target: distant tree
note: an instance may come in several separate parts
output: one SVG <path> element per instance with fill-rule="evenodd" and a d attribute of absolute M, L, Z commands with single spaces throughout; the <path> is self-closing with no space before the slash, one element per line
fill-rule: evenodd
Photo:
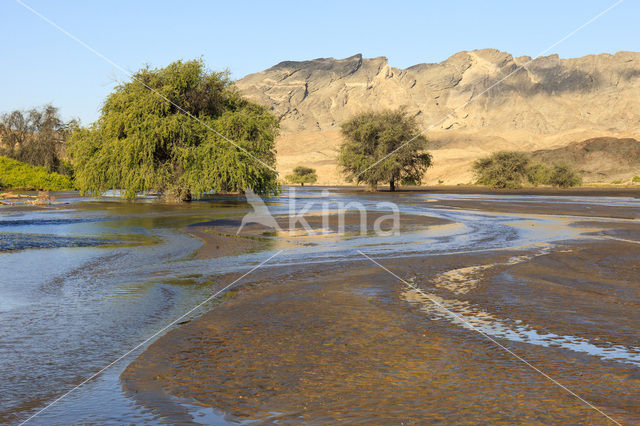
<path fill-rule="evenodd" d="M 278 191 L 277 174 L 264 165 L 275 166 L 274 140 L 278 129 L 278 119 L 263 107 L 245 100 L 230 81 L 227 72 L 207 72 L 201 60 L 178 61 L 159 69 L 143 68 L 133 76 L 132 81 L 119 85 L 106 99 L 99 120 L 88 128 L 77 128 L 70 139 L 70 150 L 76 171 L 76 183 L 84 192 L 97 193 L 111 189 L 122 189 L 124 197 L 133 198 L 137 193 L 152 191 L 164 194 L 167 199 L 186 200 L 199 197 L 209 192 L 242 191 L 249 187 L 258 194 L 272 193 Z M 248 151 L 251 155 L 211 131 L 207 126 L 215 130 Z M 179 106 L 200 121 L 186 115 L 174 105 Z"/>
<path fill-rule="evenodd" d="M 424 152 L 427 140 L 424 136 L 419 135 L 420 131 L 414 118 L 408 116 L 404 109 L 394 111 L 368 112 L 359 114 L 342 124 L 342 133 L 344 141 L 340 148 L 339 159 L 339 165 L 349 180 L 367 184 L 370 190 L 375 191 L 379 182 L 389 183 L 390 190 L 395 191 L 396 183 L 405 180 L 420 183 L 427 169 L 431 166 L 432 158 L 429 153 Z"/>
<path fill-rule="evenodd" d="M 6 156 L 15 159 L 31 134 L 31 126 L 28 122 L 23 112 L 19 110 L 15 110 L 10 113 L 5 113 L 0 116 L 0 129 L 1 153 Z"/>
<path fill-rule="evenodd" d="M 317 181 L 317 175 L 315 169 L 303 166 L 297 166 L 293 171 L 291 175 L 286 176 L 286 179 L 291 183 L 298 183 L 303 187 L 305 183 L 312 184 Z"/>
<path fill-rule="evenodd" d="M 582 184 L 582 178 L 576 171 L 565 165 L 557 165 L 553 167 L 550 173 L 548 182 L 552 185 L 563 188 L 578 186 Z"/>
<path fill-rule="evenodd" d="M 488 157 L 482 158 L 474 162 L 473 169 L 477 179 L 477 183 L 495 188 L 519 188 L 525 183 L 533 185 L 551 185 L 565 188 L 580 185 L 582 181 L 581 176 L 569 167 L 563 165 L 550 167 L 540 163 L 532 163 L 530 157 L 525 153 L 513 151 L 500 151 L 492 154 Z"/>
<path fill-rule="evenodd" d="M 495 188 L 520 188 L 527 177 L 530 162 L 529 157 L 525 153 L 517 152 L 500 151 L 492 154 L 488 157 L 482 158 L 474 162 L 473 167 L 474 172 L 477 178 L 477 183 Z"/>
<path fill-rule="evenodd" d="M 75 121 L 65 122 L 61 119 L 57 108 L 49 104 L 39 108 L 33 108 L 27 111 L 16 110 L 0 115 L 0 154 L 36 166 L 44 166 L 48 171 L 69 174 L 70 170 L 64 160 L 65 154 L 65 141 Z"/>

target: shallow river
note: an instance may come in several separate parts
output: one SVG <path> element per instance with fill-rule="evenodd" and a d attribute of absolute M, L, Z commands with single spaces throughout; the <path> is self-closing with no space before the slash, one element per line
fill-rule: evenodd
<path fill-rule="evenodd" d="M 77 385 L 211 295 L 216 289 L 215 277 L 234 272 L 245 272 L 282 249 L 286 249 L 263 268 L 325 263 L 335 266 L 361 256 L 358 251 L 382 258 L 519 250 L 522 254 L 501 262 L 513 265 L 548 253 L 556 243 L 571 240 L 617 239 L 625 241 L 625 236 L 592 235 L 594 229 L 571 225 L 577 221 L 634 221 L 638 218 L 602 218 L 596 214 L 580 215 L 598 208 L 640 209 L 640 200 L 629 198 L 423 194 L 415 193 L 363 195 L 317 188 L 288 192 L 267 202 L 272 214 L 288 214 L 290 197 L 295 195 L 299 209 L 306 203 L 313 203 L 310 212 L 322 209 L 323 203 L 360 202 L 368 211 L 387 210 L 380 202 L 395 202 L 404 215 L 427 215 L 450 223 L 423 227 L 406 227 L 396 236 L 359 235 L 331 236 L 297 244 L 295 238 L 273 237 L 266 249 L 236 256 L 202 259 L 196 256 L 202 242 L 184 232 L 185 226 L 227 217 L 240 217 L 249 210 L 243 199 L 232 196 L 212 202 L 198 202 L 177 206 L 162 205 L 149 200 L 134 203 L 111 200 L 91 200 L 68 196 L 60 199 L 69 203 L 54 209 L 26 210 L 0 210 L 0 406 L 0 423 L 18 424 L 36 414 L 29 424 L 110 423 L 163 423 L 162 415 L 139 405 L 123 392 L 119 376 L 143 347 L 108 368 L 95 379 L 67 394 Z M 581 335 L 543 332 L 522 320 L 500 317 L 483 306 L 455 299 L 473 287 L 474 274 L 494 265 L 476 265 L 447 271 L 437 278 L 434 290 L 417 293 L 409 288 L 397 297 L 420 306 L 427 318 L 442 318 L 456 327 L 477 327 L 495 338 L 566 350 L 640 368 L 640 345 L 600 342 Z M 455 206 L 461 200 L 465 202 L 562 205 L 575 206 L 578 213 L 555 215 L 493 212 L 483 208 L 472 210 Z M 202 423 L 225 423 L 222 414 L 184 402 L 184 406 Z M 196 316 L 215 306 L 215 300 L 190 315 Z M 428 302 L 435 297 L 447 312 Z"/>

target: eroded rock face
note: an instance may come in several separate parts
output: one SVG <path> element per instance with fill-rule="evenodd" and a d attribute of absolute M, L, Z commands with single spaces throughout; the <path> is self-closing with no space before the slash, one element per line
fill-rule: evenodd
<path fill-rule="evenodd" d="M 278 142 L 279 167 L 286 172 L 300 164 L 318 168 L 320 183 L 337 183 L 341 181 L 335 165 L 336 149 L 340 142 L 339 125 L 354 114 L 368 110 L 403 107 L 416 116 L 431 142 L 436 164 L 427 177 L 427 183 L 442 180 L 448 183 L 470 182 L 471 178 L 469 165 L 476 158 L 498 149 L 534 150 L 555 148 L 594 137 L 639 137 L 640 130 L 640 53 L 624 52 L 588 56 L 572 59 L 561 59 L 556 55 L 534 59 L 524 57 L 514 58 L 510 54 L 491 49 L 457 53 L 443 62 L 419 64 L 405 69 L 392 68 L 385 57 L 363 59 L 362 54 L 339 60 L 331 58 L 297 62 L 283 62 L 265 71 L 247 76 L 237 82 L 239 89 L 249 98 L 271 108 L 281 119 L 282 134 Z"/>

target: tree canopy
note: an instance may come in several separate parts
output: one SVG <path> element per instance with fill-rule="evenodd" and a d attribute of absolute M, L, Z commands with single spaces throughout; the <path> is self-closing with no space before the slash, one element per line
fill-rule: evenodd
<path fill-rule="evenodd" d="M 477 183 L 495 188 L 520 188 L 527 177 L 530 164 L 529 158 L 525 153 L 519 152 L 500 151 L 494 153 L 490 156 L 475 161 L 473 165 L 474 172 L 477 178 Z M 539 170 L 531 170 L 530 176 L 542 174 Z"/>
<path fill-rule="evenodd" d="M 88 128 L 76 128 L 69 141 L 69 151 L 75 167 L 76 183 L 83 192 L 97 193 L 112 189 L 122 189 L 124 196 L 131 198 L 141 192 L 159 192 L 172 199 L 186 200 L 209 192 L 242 191 L 248 187 L 260 194 L 277 192 L 278 188 L 275 171 L 269 169 L 275 166 L 274 142 L 278 129 L 278 119 L 263 107 L 243 99 L 230 80 L 227 72 L 207 72 L 201 60 L 175 61 L 165 68 L 153 69 L 147 67 L 138 71 L 130 81 L 117 86 L 104 103 L 99 119 Z M 234 144 L 222 138 L 220 134 L 231 140 Z"/>
<path fill-rule="evenodd" d="M 315 169 L 303 166 L 297 166 L 293 171 L 292 175 L 287 175 L 286 178 L 290 183 L 299 183 L 302 187 L 306 183 L 311 184 L 317 182 L 317 175 Z"/>
<path fill-rule="evenodd" d="M 489 156 L 475 161 L 472 168 L 477 178 L 477 183 L 495 188 L 508 189 L 521 188 L 525 182 L 531 185 L 551 185 L 564 188 L 580 185 L 582 181 L 581 176 L 567 165 L 558 165 L 548 166 L 544 164 L 532 162 L 530 156 L 523 152 L 509 151 L 495 152 Z"/>
<path fill-rule="evenodd" d="M 582 176 L 570 167 L 566 165 L 555 165 L 549 173 L 548 182 L 551 185 L 556 186 L 562 188 L 567 188 L 582 185 Z"/>
<path fill-rule="evenodd" d="M 370 190 L 374 190 L 379 182 L 389 183 L 391 192 L 395 190 L 396 183 L 402 181 L 410 181 L 419 184 L 432 161 L 431 155 L 424 151 L 427 140 L 423 135 L 419 135 L 420 131 L 414 118 L 408 116 L 404 109 L 394 111 L 368 112 L 359 114 L 342 124 L 341 128 L 344 141 L 340 148 L 339 159 L 339 165 L 349 180 L 367 184 Z"/>
<path fill-rule="evenodd" d="M 64 122 L 61 118 L 57 108 L 49 104 L 38 108 L 33 108 L 26 111 L 17 110 L 0 115 L 0 154 L 35 166 L 43 166 L 50 172 L 56 172 L 70 174 L 70 168 L 64 160 L 65 154 L 65 141 L 71 128 L 76 124 L 75 120 Z"/>

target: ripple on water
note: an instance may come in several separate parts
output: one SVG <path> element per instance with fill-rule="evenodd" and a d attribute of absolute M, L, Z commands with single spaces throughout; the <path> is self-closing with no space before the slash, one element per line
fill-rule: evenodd
<path fill-rule="evenodd" d="M 114 241 L 100 238 L 82 237 L 69 237 L 52 235 L 13 233 L 0 233 L 0 252 L 4 252 L 40 248 L 80 247 L 89 247 L 109 244 L 113 244 Z"/>

